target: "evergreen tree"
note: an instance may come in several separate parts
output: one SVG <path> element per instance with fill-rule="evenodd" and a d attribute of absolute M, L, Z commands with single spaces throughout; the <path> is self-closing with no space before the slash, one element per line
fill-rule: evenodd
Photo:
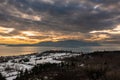
<path fill-rule="evenodd" d="M 4 78 L 0 72 L 0 80 L 6 80 L 5 77 Z"/>

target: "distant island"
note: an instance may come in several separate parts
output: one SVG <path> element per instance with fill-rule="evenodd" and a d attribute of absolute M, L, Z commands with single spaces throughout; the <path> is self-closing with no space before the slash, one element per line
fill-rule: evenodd
<path fill-rule="evenodd" d="M 35 44 L 22 44 L 14 45 L 12 44 L 7 46 L 39 46 L 52 47 L 74 47 L 87 46 L 99 46 L 101 45 L 96 42 L 89 42 L 85 41 L 71 40 L 66 40 L 64 41 L 53 42 L 51 41 L 43 42 Z"/>

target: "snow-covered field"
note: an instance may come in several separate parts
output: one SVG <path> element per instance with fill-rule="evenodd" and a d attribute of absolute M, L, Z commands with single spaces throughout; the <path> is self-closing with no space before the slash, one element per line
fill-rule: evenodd
<path fill-rule="evenodd" d="M 77 56 L 81 54 L 79 53 L 73 53 L 75 54 L 69 53 L 49 53 L 49 54 L 41 56 L 32 55 L 30 56 L 26 55 L 18 58 L 9 60 L 8 62 L 0 63 L 0 73 L 2 73 L 2 75 L 6 77 L 7 80 L 12 80 L 16 78 L 17 74 L 19 74 L 19 73 L 22 69 L 23 71 L 27 69 L 28 70 L 32 69 L 36 64 L 51 63 L 61 63 L 62 61 L 60 60 L 66 57 L 68 57 Z M 26 59 L 27 59 L 27 61 L 23 61 Z"/>

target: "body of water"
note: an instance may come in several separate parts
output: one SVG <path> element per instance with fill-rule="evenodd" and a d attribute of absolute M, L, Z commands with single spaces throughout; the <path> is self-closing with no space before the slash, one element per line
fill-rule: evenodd
<path fill-rule="evenodd" d="M 16 47 L 4 46 L 0 46 L 0 56 L 8 56 L 19 55 L 32 54 L 30 53 L 42 52 L 48 50 L 70 50 L 78 52 L 82 52 L 81 51 L 85 52 L 100 51 L 105 51 L 110 50 L 108 51 L 116 50 L 120 50 L 120 46 L 92 46 L 86 47 L 72 48 L 57 47 L 35 47 L 31 46 L 23 47 Z"/>

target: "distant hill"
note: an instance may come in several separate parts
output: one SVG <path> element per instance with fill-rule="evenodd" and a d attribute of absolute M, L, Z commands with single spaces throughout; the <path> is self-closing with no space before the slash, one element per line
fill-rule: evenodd
<path fill-rule="evenodd" d="M 40 46 L 53 47 L 74 47 L 87 46 L 100 46 L 98 43 L 94 42 L 87 42 L 83 41 L 71 40 L 65 40 L 67 41 L 63 41 L 53 42 L 51 41 L 38 43 L 36 44 L 31 44 L 33 45 L 29 44 L 25 44 L 15 45 L 7 45 L 10 46 Z"/>

